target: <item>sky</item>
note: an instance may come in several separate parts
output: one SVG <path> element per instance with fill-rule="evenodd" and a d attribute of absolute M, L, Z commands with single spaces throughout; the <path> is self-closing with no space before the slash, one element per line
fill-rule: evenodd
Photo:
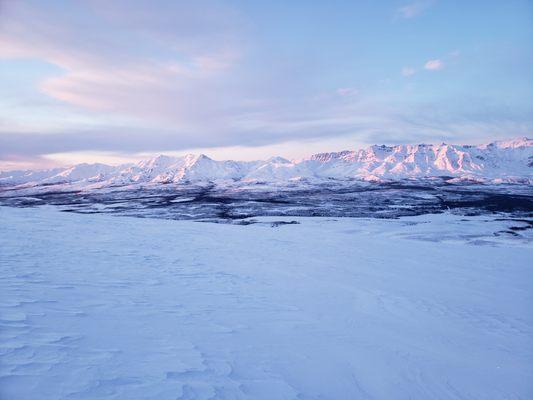
<path fill-rule="evenodd" d="M 533 124 L 533 2 L 525 0 L 490 1 L 418 0 L 409 1 L 217 0 L 174 1 L 102 0 L 0 0 L 0 170 L 50 167 L 85 162 L 122 163 L 161 154 L 203 153 L 216 159 L 251 160 L 278 155 L 288 158 L 299 158 L 317 152 L 360 148 L 370 144 L 425 143 L 480 143 L 532 134 Z"/>

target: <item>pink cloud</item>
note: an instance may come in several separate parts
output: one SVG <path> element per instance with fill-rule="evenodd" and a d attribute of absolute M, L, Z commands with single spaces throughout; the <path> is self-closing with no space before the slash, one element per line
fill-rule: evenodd
<path fill-rule="evenodd" d="M 135 8 L 138 18 L 131 18 L 120 24 L 121 12 L 129 8 L 127 2 L 116 2 L 111 6 L 106 2 L 90 3 L 98 17 L 85 17 L 86 13 L 72 14 L 72 18 L 64 18 L 62 13 L 47 13 L 45 8 L 37 8 L 13 2 L 3 9 L 4 23 L 0 32 L 0 58 L 35 58 L 60 67 L 64 73 L 47 78 L 38 87 L 43 93 L 66 104 L 93 111 L 104 112 L 110 111 L 130 117 L 148 117 L 156 122 L 172 120 L 174 124 L 192 124 L 194 120 L 203 121 L 206 112 L 216 115 L 217 109 L 224 106 L 214 93 L 219 90 L 225 76 L 237 63 L 241 55 L 242 44 L 234 31 L 239 29 L 227 21 L 229 12 L 206 16 L 205 10 L 171 3 L 167 12 L 145 18 L 142 11 L 153 12 L 149 3 L 138 3 Z M 92 29 L 79 30 L 80 22 L 91 25 Z M 85 6 L 73 3 L 73 8 Z M 158 54 L 151 54 L 154 48 Z"/>
<path fill-rule="evenodd" d="M 436 59 L 434 60 L 430 60 L 425 63 L 424 68 L 427 70 L 435 71 L 440 70 L 444 68 L 444 63 L 442 60 Z"/>
<path fill-rule="evenodd" d="M 336 91 L 338 95 L 343 96 L 352 96 L 358 94 L 358 90 L 354 88 L 349 87 L 346 87 L 342 88 L 338 88 Z"/>

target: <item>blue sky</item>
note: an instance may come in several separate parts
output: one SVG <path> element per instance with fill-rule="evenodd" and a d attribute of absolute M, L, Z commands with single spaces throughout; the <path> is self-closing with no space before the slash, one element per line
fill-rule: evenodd
<path fill-rule="evenodd" d="M 533 124 L 532 95 L 533 3 L 526 1 L 461 1 L 427 0 L 401 1 L 151 1 L 20 1 L 8 0 L 0 3 L 0 169 L 48 167 L 52 165 L 94 161 L 114 163 L 138 159 L 159 153 L 176 154 L 203 152 L 218 159 L 245 159 L 264 158 L 277 154 L 293 159 L 318 151 L 349 149 L 373 143 L 453 142 L 473 143 L 531 134 Z"/>

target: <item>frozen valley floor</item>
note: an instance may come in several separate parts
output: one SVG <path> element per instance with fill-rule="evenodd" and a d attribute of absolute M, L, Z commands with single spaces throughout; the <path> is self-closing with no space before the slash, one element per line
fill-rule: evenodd
<path fill-rule="evenodd" d="M 533 399 L 533 248 L 530 240 L 493 232 L 508 232 L 508 223 L 481 216 L 464 218 L 448 214 L 407 217 L 398 220 L 309 218 L 288 218 L 301 223 L 272 227 L 269 218 L 260 218 L 261 224 L 237 225 L 65 213 L 49 208 L 0 208 L 0 399 L 383 399 Z"/>

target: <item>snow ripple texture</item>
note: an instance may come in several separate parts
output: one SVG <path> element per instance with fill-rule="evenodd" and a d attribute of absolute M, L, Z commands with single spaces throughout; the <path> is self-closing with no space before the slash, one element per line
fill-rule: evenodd
<path fill-rule="evenodd" d="M 443 399 L 529 399 L 533 393 L 533 339 L 531 243 L 491 236 L 490 229 L 504 229 L 501 222 L 447 215 L 428 215 L 394 220 L 299 218 L 300 224 L 273 226 L 267 223 L 248 226 L 62 213 L 46 208 L 0 208 L 0 398 L 5 399 Z"/>

